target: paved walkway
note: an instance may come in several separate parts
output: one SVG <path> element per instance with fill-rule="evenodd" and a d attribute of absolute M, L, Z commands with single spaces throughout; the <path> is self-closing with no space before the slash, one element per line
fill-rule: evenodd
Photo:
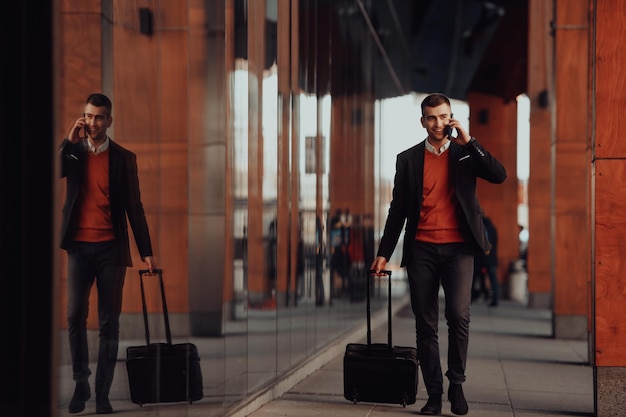
<path fill-rule="evenodd" d="M 557 340 L 551 337 L 551 316 L 549 311 L 532 309 L 505 300 L 499 307 L 492 308 L 479 304 L 473 305 L 467 376 L 464 391 L 469 404 L 469 416 L 492 417 L 518 417 L 593 416 L 594 407 L 593 392 L 593 368 L 588 365 L 587 341 Z M 328 416 L 339 417 L 398 417 L 418 414 L 427 397 L 420 374 L 417 403 L 406 407 L 365 403 L 353 404 L 343 398 L 343 356 L 339 355 L 284 394 L 252 413 L 249 417 L 277 417 L 281 416 L 306 417 Z M 395 345 L 412 346 L 414 342 L 414 326 L 411 310 L 405 306 L 395 315 L 393 323 Z M 440 321 L 440 345 L 444 359 L 447 349 L 447 334 L 445 322 Z M 386 329 L 384 325 L 373 331 L 373 341 L 386 342 Z M 444 393 L 442 416 L 452 416 L 450 405 Z"/>
<path fill-rule="evenodd" d="M 551 314 L 548 310 L 531 309 L 510 301 L 502 301 L 499 307 L 491 308 L 483 304 L 472 304 L 470 347 L 464 389 L 469 405 L 469 416 L 488 417 L 570 417 L 593 416 L 593 368 L 588 365 L 587 341 L 555 339 L 551 337 Z M 427 397 L 420 374 L 417 402 L 404 408 L 400 406 L 365 403 L 354 404 L 343 398 L 343 353 L 346 342 L 365 342 L 364 323 L 362 329 L 357 329 L 293 372 L 273 387 L 229 411 L 229 417 L 322 417 L 398 417 L 418 414 Z M 116 416 L 210 417 L 225 416 L 224 404 L 203 400 L 192 404 L 157 404 L 140 407 L 128 400 L 128 383 L 125 378 L 124 361 L 119 361 L 116 381 L 111 398 Z M 414 323 L 407 299 L 394 303 L 393 344 L 401 346 L 414 346 Z M 373 342 L 387 342 L 386 310 L 373 315 Z M 60 388 L 62 400 L 58 410 L 59 416 L 69 416 L 66 406 L 74 386 L 70 381 L 65 381 Z M 447 332 L 445 322 L 440 320 L 440 345 L 444 361 L 447 348 Z M 442 416 L 452 416 L 450 405 L 444 393 Z M 95 415 L 94 402 L 89 400 L 86 410 L 79 415 Z"/>

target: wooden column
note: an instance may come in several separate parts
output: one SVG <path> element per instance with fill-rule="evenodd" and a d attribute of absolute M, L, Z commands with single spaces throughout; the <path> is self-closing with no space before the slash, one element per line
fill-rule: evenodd
<path fill-rule="evenodd" d="M 626 62 L 626 33 L 620 29 L 626 27 L 625 0 L 596 0 L 595 5 L 595 17 L 592 40 L 595 46 L 589 64 L 593 72 L 593 103 L 590 121 L 593 125 L 593 157 L 591 165 L 594 192 L 592 198 L 595 209 L 593 226 L 594 258 L 592 281 L 593 299 L 592 321 L 594 334 L 593 357 L 595 367 L 596 413 L 597 417 L 614 416 L 622 412 L 626 399 L 626 321 L 623 314 L 626 303 L 626 264 L 624 256 L 626 252 L 626 155 L 626 143 L 623 131 L 624 109 L 626 105 L 624 66 Z"/>
<path fill-rule="evenodd" d="M 553 5 L 551 1 L 537 0 L 529 0 L 529 48 L 528 93 L 530 100 L 530 173 L 528 185 L 529 225 L 528 260 L 527 266 L 528 274 L 529 307 L 549 308 L 552 304 L 552 227 L 551 223 L 552 201 L 552 114 L 551 107 L 554 101 L 552 66 L 553 40 L 550 27 L 553 16 Z"/>
<path fill-rule="evenodd" d="M 292 219 L 290 215 L 291 183 L 290 149 L 291 145 L 291 55 L 291 15 L 290 0 L 278 0 L 278 9 L 277 63 L 278 69 L 278 147 L 278 168 L 277 241 L 277 268 L 276 287 L 280 305 L 289 304 L 295 285 L 295 280 L 290 278 L 295 277 L 295 270 L 297 253 L 291 249 L 293 245 L 297 245 L 297 240 L 292 240 L 290 230 L 292 226 Z M 297 206 L 293 208 L 297 212 Z M 290 268 L 291 264 L 295 268 Z"/>
<path fill-rule="evenodd" d="M 186 168 L 188 177 L 188 218 L 185 226 L 188 234 L 187 247 L 181 247 L 177 249 L 186 252 L 189 284 L 187 290 L 189 299 L 190 331 L 193 336 L 219 336 L 223 334 L 225 301 L 232 298 L 233 257 L 232 206 L 229 193 L 230 169 L 228 132 L 226 123 L 227 117 L 228 99 L 226 71 L 232 63 L 233 55 L 225 52 L 230 45 L 226 34 L 233 26 L 232 20 L 226 20 L 228 2 L 216 0 L 190 0 L 188 16 L 189 34 L 188 46 L 178 45 L 184 49 L 188 49 L 188 83 L 177 86 L 188 93 L 188 113 L 186 122 L 189 129 L 187 151 L 188 164 Z M 222 61 L 214 57 L 225 57 Z"/>
<path fill-rule="evenodd" d="M 264 249 L 263 231 L 264 225 L 263 217 L 264 207 L 263 193 L 264 163 L 263 110 L 263 86 L 265 55 L 265 35 L 266 9 L 264 0 L 248 3 L 248 74 L 249 78 L 248 87 L 249 116 L 248 123 L 248 219 L 247 223 L 248 237 L 247 246 L 248 266 L 248 289 L 251 302 L 259 302 L 264 300 L 270 290 L 266 275 L 266 255 Z"/>
<path fill-rule="evenodd" d="M 291 265 L 290 270 L 294 303 L 297 299 L 298 283 L 299 278 L 298 274 L 299 250 L 301 246 L 300 244 L 303 238 L 300 211 L 300 173 L 301 169 L 300 164 L 300 126 L 299 122 L 300 116 L 299 55 L 299 10 L 297 1 L 290 1 L 290 35 L 291 39 L 290 52 L 290 76 L 291 104 L 290 102 L 291 116 L 290 134 L 291 142 L 290 169 L 291 170 L 290 185 L 291 190 L 290 201 L 291 212 L 290 213 L 290 240 L 291 244 L 290 251 Z"/>
<path fill-rule="evenodd" d="M 375 248 L 373 228 L 376 189 L 374 175 L 375 164 L 374 157 L 374 100 L 368 93 L 351 96 L 337 96 L 332 101 L 330 173 L 330 217 L 339 209 L 342 213 L 349 212 L 350 232 L 349 244 L 347 250 L 350 257 L 351 268 L 368 268 L 375 256 Z M 335 271 L 332 281 L 335 287 L 339 286 L 339 276 Z"/>
<path fill-rule="evenodd" d="M 374 204 L 374 173 L 373 146 L 374 142 L 373 133 L 373 101 L 371 97 L 362 96 L 340 96 L 333 98 L 332 108 L 331 127 L 330 190 L 331 214 L 337 209 L 343 210 L 348 209 L 352 215 L 372 215 Z"/>
<path fill-rule="evenodd" d="M 590 127 L 588 117 L 588 41 L 589 37 L 588 0 L 558 0 L 556 6 L 555 51 L 556 134 L 554 148 L 554 207 L 553 211 L 554 249 L 553 291 L 554 295 L 554 337 L 586 339 L 588 334 L 587 313 L 589 304 L 591 231 L 589 214 L 590 190 Z"/>

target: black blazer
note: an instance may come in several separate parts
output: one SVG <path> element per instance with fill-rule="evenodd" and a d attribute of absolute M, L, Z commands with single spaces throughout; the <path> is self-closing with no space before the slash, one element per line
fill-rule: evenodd
<path fill-rule="evenodd" d="M 403 251 L 401 267 L 406 265 L 411 242 L 415 239 L 423 197 L 423 177 L 425 145 L 425 141 L 397 155 L 396 170 L 392 199 L 382 238 L 379 245 L 378 256 L 382 256 L 389 260 L 397 244 L 403 226 L 406 222 Z M 461 208 L 477 249 L 488 250 L 489 244 L 486 238 L 478 201 L 476 194 L 476 178 L 482 178 L 492 183 L 502 183 L 506 178 L 506 171 L 502 164 L 481 146 L 473 137 L 467 145 L 463 146 L 451 142 L 448 151 L 450 174 L 454 182 L 455 193 Z"/>
<path fill-rule="evenodd" d="M 135 154 L 110 140 L 109 153 L 109 195 L 118 261 L 120 266 L 132 266 L 130 250 L 127 218 L 130 223 L 140 256 L 142 260 L 147 256 L 153 256 L 149 231 L 140 195 L 136 158 Z M 62 142 L 60 151 L 61 163 L 61 177 L 66 177 L 66 198 L 62 214 L 61 237 L 60 246 L 64 249 L 70 248 L 71 238 L 68 234 L 77 199 L 80 191 L 88 148 L 85 141 L 72 145 L 67 139 Z"/>

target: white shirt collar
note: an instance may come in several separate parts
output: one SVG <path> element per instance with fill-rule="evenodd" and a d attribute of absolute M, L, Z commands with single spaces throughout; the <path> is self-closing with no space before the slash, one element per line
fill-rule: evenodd
<path fill-rule="evenodd" d="M 449 140 L 443 145 L 439 149 L 435 148 L 426 138 L 426 150 L 435 155 L 440 155 L 447 151 L 449 147 L 451 142 Z"/>
<path fill-rule="evenodd" d="M 107 136 L 104 142 L 97 148 L 96 148 L 88 138 L 87 142 L 86 140 L 89 151 L 90 151 L 96 155 L 106 151 L 109 147 L 110 141 L 108 136 Z"/>

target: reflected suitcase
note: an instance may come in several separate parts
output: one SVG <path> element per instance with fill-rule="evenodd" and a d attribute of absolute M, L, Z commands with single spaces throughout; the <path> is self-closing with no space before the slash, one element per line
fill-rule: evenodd
<path fill-rule="evenodd" d="M 418 364 L 416 348 L 410 347 L 392 346 L 391 288 L 391 271 L 381 271 L 389 278 L 388 321 L 388 344 L 371 342 L 370 277 L 376 271 L 369 271 L 366 284 L 367 302 L 367 344 L 351 343 L 347 344 L 344 356 L 343 368 L 344 374 L 344 397 L 356 404 L 358 401 L 406 405 L 415 403 L 418 383 Z"/>
<path fill-rule="evenodd" d="M 141 405 L 148 403 L 177 402 L 185 401 L 190 403 L 202 399 L 203 395 L 202 377 L 197 347 L 191 343 L 172 344 L 169 322 L 162 275 L 162 270 L 154 270 L 159 280 L 167 343 L 151 343 L 150 338 L 143 280 L 143 276 L 149 273 L 148 269 L 139 271 L 146 342 L 145 346 L 128 347 L 126 363 L 131 399 L 133 403 Z"/>

